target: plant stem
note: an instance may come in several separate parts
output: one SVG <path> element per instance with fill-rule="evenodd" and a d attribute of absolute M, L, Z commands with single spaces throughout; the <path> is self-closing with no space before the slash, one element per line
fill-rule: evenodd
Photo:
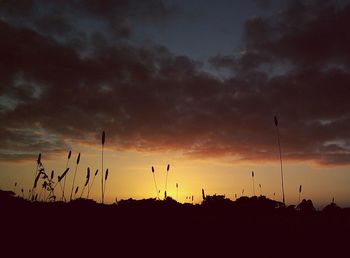
<path fill-rule="evenodd" d="M 155 185 L 157 196 L 158 201 L 159 199 L 159 194 L 157 186 L 155 176 L 153 172 L 152 175 L 153 173 L 153 177 Z"/>
<path fill-rule="evenodd" d="M 281 147 L 280 143 L 279 130 L 278 125 L 276 125 L 277 134 L 279 150 L 280 164 L 281 178 L 282 188 L 283 202 L 285 205 L 285 198 L 284 187 L 283 170 L 282 162 Z"/>
<path fill-rule="evenodd" d="M 255 187 L 254 176 L 252 177 L 253 189 L 253 196 L 255 196 Z"/>
<path fill-rule="evenodd" d="M 89 198 L 89 194 L 91 190 L 96 176 L 94 175 L 92 182 L 89 188 L 88 189 L 87 200 Z"/>
<path fill-rule="evenodd" d="M 65 193 L 66 177 L 68 176 L 65 176 L 63 184 L 63 187 L 62 198 L 60 198 L 66 202 Z M 69 159 L 67 157 L 66 168 L 67 170 L 68 167 Z"/>
<path fill-rule="evenodd" d="M 42 194 L 43 188 L 42 186 L 39 196 L 39 201 L 40 199 Z"/>
<path fill-rule="evenodd" d="M 105 193 L 106 187 L 106 179 L 104 182 L 104 189 L 103 198 Z"/>
<path fill-rule="evenodd" d="M 164 197 L 166 197 L 164 199 L 168 198 L 167 197 L 167 181 L 168 175 L 168 171 L 166 172 L 166 176 L 165 189 L 165 193 Z"/>
<path fill-rule="evenodd" d="M 78 164 L 76 166 L 74 175 L 73 180 L 72 189 L 71 187 L 70 201 L 72 201 L 72 197 L 74 189 L 76 175 Z"/>
<path fill-rule="evenodd" d="M 39 163 L 37 163 L 37 165 L 34 180 L 36 178 L 38 173 L 39 167 Z M 30 201 L 31 199 L 32 194 L 33 196 L 34 187 L 33 185 L 29 198 Z"/>
<path fill-rule="evenodd" d="M 101 200 L 103 205 L 104 202 L 104 184 L 103 179 L 104 181 L 103 174 L 103 160 L 104 148 L 104 144 L 102 144 L 102 164 L 101 179 L 101 183 L 102 197 L 101 199 L 103 200 Z"/>

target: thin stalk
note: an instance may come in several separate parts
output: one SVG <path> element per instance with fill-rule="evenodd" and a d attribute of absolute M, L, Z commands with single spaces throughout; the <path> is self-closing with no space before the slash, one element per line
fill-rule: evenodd
<path fill-rule="evenodd" d="M 61 199 L 65 201 L 66 202 L 65 194 L 66 178 L 65 176 L 63 184 L 63 190 Z M 70 150 L 67 158 L 66 167 L 67 170 L 69 162 L 71 156 L 71 152 Z"/>
<path fill-rule="evenodd" d="M 62 186 L 61 182 L 59 182 L 60 187 L 62 194 L 64 190 Z M 64 200 L 62 199 L 61 199 L 62 201 Z"/>
<path fill-rule="evenodd" d="M 77 186 L 74 193 L 74 199 L 77 199 L 75 198 L 78 191 L 79 190 L 79 186 Z"/>
<path fill-rule="evenodd" d="M 42 186 L 39 196 L 39 201 L 40 199 L 42 194 L 43 188 Z"/>
<path fill-rule="evenodd" d="M 164 197 L 164 201 L 167 197 L 167 184 L 168 174 L 170 166 L 168 163 L 166 174 L 165 188 Z"/>
<path fill-rule="evenodd" d="M 105 195 L 106 185 L 106 184 L 108 177 L 109 169 L 107 168 L 105 173 L 104 184 L 103 195 Z"/>
<path fill-rule="evenodd" d="M 14 187 L 14 192 L 16 196 L 16 192 L 17 182 L 15 182 Z"/>
<path fill-rule="evenodd" d="M 28 200 L 31 201 L 31 199 L 32 193 L 31 195 L 32 192 L 29 188 L 28 193 Z"/>
<path fill-rule="evenodd" d="M 39 167 L 41 163 L 41 153 L 39 153 L 37 161 L 37 165 L 35 173 L 35 177 L 33 178 L 36 178 L 39 170 Z M 32 194 L 34 190 L 34 185 L 31 192 Z M 29 196 L 29 201 L 31 198 L 31 196 Z"/>
<path fill-rule="evenodd" d="M 72 201 L 73 192 L 75 184 L 75 182 L 76 174 L 80 159 L 80 154 L 79 152 L 76 164 L 75 172 L 74 174 L 72 188 L 71 187 L 70 201 Z"/>
<path fill-rule="evenodd" d="M 102 165 L 101 178 L 101 182 L 102 196 L 101 198 L 102 202 L 103 205 L 104 201 L 104 195 L 103 191 L 104 187 L 103 174 L 104 174 L 103 171 L 103 159 L 104 149 L 104 145 L 102 145 Z"/>
<path fill-rule="evenodd" d="M 159 194 L 156 182 L 155 176 L 153 173 L 153 177 L 155 185 L 157 196 L 158 201 L 159 199 Z"/>
<path fill-rule="evenodd" d="M 176 183 L 176 200 L 178 203 L 178 183 Z"/>
<path fill-rule="evenodd" d="M 46 199 L 46 191 L 44 191 L 43 201 L 47 200 Z"/>
<path fill-rule="evenodd" d="M 82 198 L 82 196 L 86 187 L 86 186 L 90 185 L 87 183 L 89 183 L 90 175 L 90 170 L 88 166 L 87 170 L 86 181 L 84 185 L 81 193 L 80 198 Z"/>
<path fill-rule="evenodd" d="M 283 202 L 285 205 L 285 200 L 284 183 L 283 168 L 282 161 L 281 146 L 280 141 L 279 130 L 277 117 L 275 115 L 275 123 L 277 135 L 278 141 L 279 153 L 280 163 L 281 179 L 282 190 Z"/>
<path fill-rule="evenodd" d="M 254 171 L 252 171 L 252 177 L 253 191 L 253 196 L 255 196 L 255 188 L 254 175 Z"/>
<path fill-rule="evenodd" d="M 85 186 L 84 186 L 81 193 L 80 198 L 81 199 L 85 189 Z"/>
<path fill-rule="evenodd" d="M 87 200 L 89 198 L 89 194 L 92 188 L 93 184 L 95 180 L 96 175 L 98 174 L 98 170 L 96 170 L 96 171 L 93 178 L 92 182 L 89 188 L 88 189 Z"/>
<path fill-rule="evenodd" d="M 155 186 L 157 197 L 158 201 L 159 199 L 159 192 L 157 186 L 155 177 L 154 172 L 154 168 L 152 165 L 152 172 Z"/>
<path fill-rule="evenodd" d="M 104 149 L 105 137 L 105 133 L 103 130 L 102 137 L 102 164 L 101 179 L 101 186 L 102 196 L 101 200 L 102 199 L 101 201 L 103 205 L 104 202 L 104 184 L 103 169 L 103 165 Z"/>
<path fill-rule="evenodd" d="M 54 191 L 58 183 L 59 182 L 56 182 L 52 189 L 52 192 L 51 190 L 49 194 L 46 198 L 46 201 L 50 199 L 49 198 L 52 196 L 56 196 L 55 195 Z M 56 200 L 56 197 L 55 198 Z"/>
<path fill-rule="evenodd" d="M 76 165 L 75 171 L 73 179 L 73 184 L 72 185 L 70 197 L 70 201 L 72 201 L 72 197 L 75 184 L 75 181 L 77 169 L 78 165 Z"/>

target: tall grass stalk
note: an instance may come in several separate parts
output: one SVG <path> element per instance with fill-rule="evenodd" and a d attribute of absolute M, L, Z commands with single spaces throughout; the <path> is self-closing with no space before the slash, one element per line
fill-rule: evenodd
<path fill-rule="evenodd" d="M 69 168 L 67 167 L 64 172 L 63 172 L 61 176 L 58 175 L 58 180 L 56 184 L 59 183 L 62 193 L 63 195 L 64 189 L 62 186 L 61 182 L 64 177 L 65 180 L 66 176 L 67 172 L 68 174 Z M 64 201 L 62 200 L 66 201 L 65 198 L 60 200 Z"/>
<path fill-rule="evenodd" d="M 167 166 L 166 175 L 165 187 L 164 198 L 165 200 L 167 197 L 167 184 L 168 174 L 170 167 L 169 163 Z"/>
<path fill-rule="evenodd" d="M 302 189 L 302 185 L 300 185 L 299 188 L 299 193 L 298 204 L 300 204 L 301 195 Z"/>
<path fill-rule="evenodd" d="M 89 198 L 89 195 L 92 188 L 93 184 L 95 180 L 95 176 L 96 177 L 98 173 L 98 169 L 97 169 L 92 180 L 92 182 L 90 186 L 89 188 L 88 186 L 88 190 L 87 199 Z"/>
<path fill-rule="evenodd" d="M 176 183 L 176 200 L 178 203 L 178 183 Z"/>
<path fill-rule="evenodd" d="M 101 191 L 102 195 L 101 199 L 102 205 L 104 202 L 104 184 L 103 169 L 103 165 L 104 151 L 105 137 L 105 133 L 103 130 L 102 135 L 102 163 L 101 178 Z"/>
<path fill-rule="evenodd" d="M 285 204 L 285 199 L 284 184 L 283 167 L 282 162 L 282 158 L 281 149 L 280 138 L 279 133 L 278 120 L 276 116 L 274 116 L 274 121 L 276 129 L 277 136 L 278 142 L 279 151 L 280 163 L 281 180 L 282 192 L 283 203 Z"/>
<path fill-rule="evenodd" d="M 260 196 L 262 196 L 263 195 L 262 188 L 261 184 L 259 184 L 260 192 Z"/>
<path fill-rule="evenodd" d="M 79 189 L 79 186 L 77 186 L 74 193 L 74 200 Z"/>
<path fill-rule="evenodd" d="M 253 196 L 255 196 L 255 188 L 254 175 L 254 171 L 252 171 L 252 177 L 253 191 Z"/>
<path fill-rule="evenodd" d="M 80 153 L 79 153 L 77 158 L 75 171 L 73 179 L 72 188 L 71 187 L 70 201 L 72 201 L 73 192 L 75 184 L 75 180 L 78 166 L 80 161 Z"/>
<path fill-rule="evenodd" d="M 155 175 L 155 171 L 153 165 L 152 168 L 152 172 L 155 186 L 157 197 L 158 201 L 159 199 L 159 193 L 156 182 Z"/>
<path fill-rule="evenodd" d="M 36 179 L 39 171 L 39 167 L 41 164 L 41 153 L 39 153 L 37 160 L 37 165 L 34 178 Z M 33 187 L 31 192 L 35 191 L 34 190 L 34 187 Z M 31 196 L 29 196 L 29 201 L 31 198 Z"/>
<path fill-rule="evenodd" d="M 65 201 L 66 202 L 65 194 L 66 178 L 65 176 L 63 184 L 63 190 L 61 199 Z M 71 159 L 71 152 L 72 154 L 71 149 L 68 154 L 67 160 L 66 163 L 66 169 L 68 168 L 70 157 Z"/>
<path fill-rule="evenodd" d="M 14 192 L 16 196 L 16 191 L 17 183 L 16 181 L 14 184 Z"/>
<path fill-rule="evenodd" d="M 46 191 L 46 181 L 44 181 L 44 183 L 42 185 L 39 195 L 39 201 L 41 198 L 41 196 L 44 188 Z"/>
<path fill-rule="evenodd" d="M 58 181 L 59 186 L 60 185 L 61 192 L 63 195 L 63 187 L 60 181 Z M 62 201 L 64 199 L 61 198 L 60 200 Z M 58 178 L 59 180 L 59 175 Z"/>
<path fill-rule="evenodd" d="M 104 188 L 103 192 L 104 190 L 103 197 L 105 194 L 106 186 L 107 178 L 108 180 L 109 169 L 107 168 L 105 173 L 104 184 Z"/>
<path fill-rule="evenodd" d="M 87 187 L 89 182 L 90 176 L 90 169 L 88 166 L 87 171 L 86 180 L 81 193 L 80 198 L 82 198 L 84 191 L 86 187 L 86 185 Z"/>

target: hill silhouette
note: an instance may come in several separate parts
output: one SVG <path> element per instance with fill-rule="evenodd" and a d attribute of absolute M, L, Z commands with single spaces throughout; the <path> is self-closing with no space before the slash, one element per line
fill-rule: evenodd
<path fill-rule="evenodd" d="M 242 197 L 233 202 L 221 195 L 206 196 L 201 205 L 181 204 L 169 197 L 163 201 L 152 199 L 136 200 L 132 199 L 124 200 L 109 205 L 97 203 L 93 200 L 79 199 L 66 203 L 62 202 L 31 202 L 15 196 L 12 191 L 0 191 L 0 203 L 3 228 L 2 233 L 2 245 L 16 253 L 23 252 L 27 255 L 34 254 L 53 254 L 63 257 L 68 256 L 97 255 L 101 257 L 107 254 L 123 257 L 143 256 L 212 257 L 313 257 L 317 255 L 335 255 L 341 252 L 337 247 L 345 243 L 350 232 L 350 209 L 340 207 L 332 203 L 319 212 L 314 209 L 310 200 L 303 200 L 297 208 L 262 197 Z"/>

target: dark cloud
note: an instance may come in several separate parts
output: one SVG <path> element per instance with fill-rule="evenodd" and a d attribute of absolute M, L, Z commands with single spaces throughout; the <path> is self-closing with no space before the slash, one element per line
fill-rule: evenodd
<path fill-rule="evenodd" d="M 124 38 L 130 37 L 132 33 L 132 23 L 139 22 L 164 22 L 178 15 L 182 11 L 177 7 L 164 4 L 162 0 L 152 0 L 148 1 L 136 0 L 106 0 L 102 1 L 98 0 L 76 0 L 60 2 L 60 1 L 33 0 L 17 1 L 10 1 L 4 0 L 0 2 L 0 13 L 5 19 L 9 19 L 17 26 L 22 26 L 33 29 L 42 34 L 63 40 L 63 37 L 72 37 L 80 31 L 87 33 L 94 31 L 103 31 L 111 37 Z"/>
<path fill-rule="evenodd" d="M 263 9 L 267 9 L 273 4 L 272 2 L 274 1 L 270 0 L 254 0 L 254 1 L 258 7 Z"/>
<path fill-rule="evenodd" d="M 231 155 L 240 160 L 269 160 L 277 158 L 276 133 L 272 118 L 276 113 L 279 118 L 283 155 L 286 159 L 315 161 L 322 164 L 348 164 L 350 160 L 350 105 L 348 100 L 350 80 L 349 65 L 350 41 L 345 33 L 350 15 L 350 6 L 336 7 L 331 2 L 323 6 L 294 1 L 276 17 L 257 17 L 247 21 L 244 35 L 242 52 L 238 55 L 218 55 L 209 60 L 210 64 L 218 69 L 228 68 L 233 72 L 228 79 L 222 80 L 204 71 L 203 65 L 185 56 L 176 56 L 162 46 L 150 45 L 144 48 L 128 42 L 111 42 L 107 34 L 102 31 L 93 31 L 84 42 L 61 40 L 54 35 L 75 32 L 79 29 L 71 18 L 60 14 L 54 4 L 57 16 L 51 16 L 51 23 L 40 22 L 40 16 L 35 13 L 31 26 L 23 26 L 8 19 L 0 21 L 0 70 L 1 86 L 0 125 L 1 159 L 23 159 L 40 152 L 54 153 L 67 150 L 70 141 L 97 143 L 101 131 L 106 129 L 109 145 L 119 149 L 134 149 L 142 151 L 163 150 L 180 150 L 192 157 L 224 156 Z M 104 13 L 110 22 L 114 8 L 123 10 L 123 15 L 115 15 L 125 21 L 134 15 L 146 17 L 156 15 L 160 19 L 171 15 L 159 0 L 146 5 L 144 1 L 103 1 L 102 6 L 96 1 L 71 1 L 84 16 L 104 19 Z M 89 50 L 82 53 L 80 45 Z M 140 6 L 131 9 L 130 5 Z"/>

